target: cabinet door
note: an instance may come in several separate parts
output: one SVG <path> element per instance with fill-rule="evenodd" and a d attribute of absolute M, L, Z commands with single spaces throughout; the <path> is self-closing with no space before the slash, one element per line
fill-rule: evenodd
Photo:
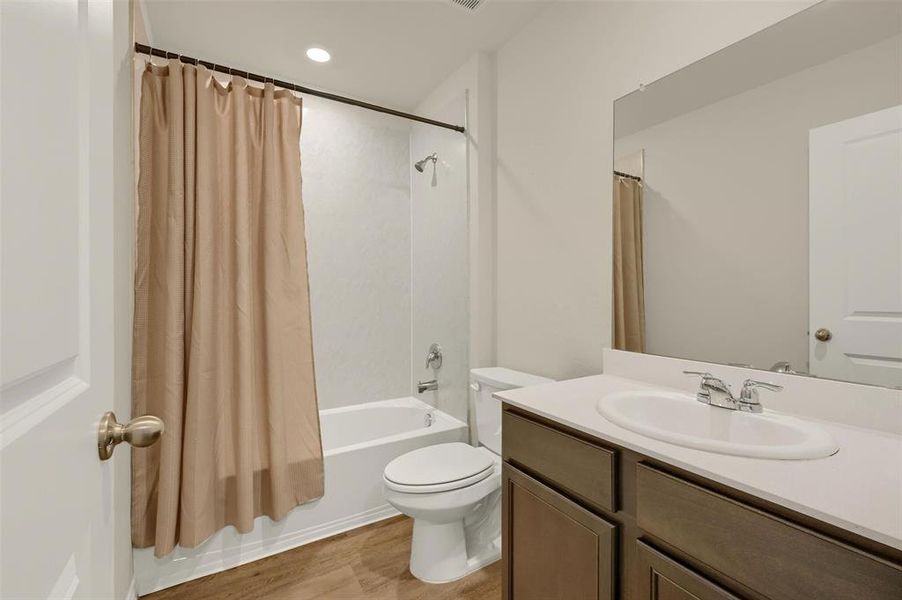
<path fill-rule="evenodd" d="M 637 466 L 637 524 L 645 532 L 742 586 L 773 600 L 846 600 L 857 598 L 872 600 L 902 600 L 902 564 L 886 560 L 799 525 L 645 464 Z"/>
<path fill-rule="evenodd" d="M 615 550 L 615 526 L 506 463 L 503 468 L 503 519 L 504 597 L 508 600 L 610 600 L 614 598 Z"/>
<path fill-rule="evenodd" d="M 738 600 L 737 597 L 638 540 L 638 554 L 639 600 Z"/>

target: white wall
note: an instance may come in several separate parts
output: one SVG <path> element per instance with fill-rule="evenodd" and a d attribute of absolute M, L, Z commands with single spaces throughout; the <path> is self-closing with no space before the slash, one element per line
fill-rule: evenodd
<path fill-rule="evenodd" d="M 437 152 L 438 160 L 434 170 L 430 163 L 421 174 L 410 165 L 411 188 L 412 290 L 412 363 L 414 380 L 438 380 L 438 389 L 418 396 L 465 423 L 468 415 L 469 333 L 469 308 L 467 172 L 467 142 L 459 132 L 416 123 L 411 130 L 411 163 Z M 466 110 L 466 97 L 461 95 L 433 114 L 445 122 L 464 123 Z M 443 366 L 437 370 L 425 368 L 425 356 L 431 343 L 439 343 L 443 352 Z"/>
<path fill-rule="evenodd" d="M 404 120 L 307 96 L 301 133 L 302 189 L 305 210 L 313 336 L 319 406 L 324 409 L 411 395 L 411 245 L 409 124 Z"/>
<path fill-rule="evenodd" d="M 789 360 L 796 369 L 808 370 L 808 134 L 810 129 L 899 104 L 902 77 L 897 65 L 902 39 L 898 36 L 694 111 L 617 140 L 615 153 L 619 156 L 645 149 L 645 237 L 647 349 L 650 353 L 767 368 L 779 360 Z"/>
<path fill-rule="evenodd" d="M 553 3 L 497 52 L 497 362 L 506 366 L 556 378 L 574 377 L 602 371 L 602 349 L 610 345 L 611 322 L 611 226 L 612 104 L 614 99 L 810 5 L 806 2 L 643 2 Z"/>
<path fill-rule="evenodd" d="M 133 41 L 149 45 L 153 43 L 152 34 L 149 28 L 149 23 L 146 17 L 146 2 L 143 0 L 131 0 L 129 3 L 132 8 Z"/>

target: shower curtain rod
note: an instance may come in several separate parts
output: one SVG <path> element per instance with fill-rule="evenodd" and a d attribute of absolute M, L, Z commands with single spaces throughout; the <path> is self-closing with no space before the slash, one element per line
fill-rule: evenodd
<path fill-rule="evenodd" d="M 260 75 L 199 59 L 149 46 L 144 44 L 135 43 L 135 52 L 168 59 L 177 59 L 184 63 L 196 65 L 202 65 L 211 70 L 231 75 L 237 75 L 247 79 L 262 83 L 271 82 L 274 86 L 338 102 L 431 125 L 465 133 L 465 127 L 443 122 L 343 96 Z"/>
<path fill-rule="evenodd" d="M 620 171 L 614 170 L 613 172 L 615 176 L 621 177 L 623 178 L 635 180 L 641 182 L 642 178 L 641 177 L 625 173 Z"/>

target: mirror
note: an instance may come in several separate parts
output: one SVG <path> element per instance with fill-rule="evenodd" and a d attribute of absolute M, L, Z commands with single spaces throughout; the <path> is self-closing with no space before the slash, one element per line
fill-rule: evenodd
<path fill-rule="evenodd" d="M 614 163 L 614 347 L 639 352 L 902 388 L 902 7 L 902 3 L 825 1 L 615 101 Z"/>

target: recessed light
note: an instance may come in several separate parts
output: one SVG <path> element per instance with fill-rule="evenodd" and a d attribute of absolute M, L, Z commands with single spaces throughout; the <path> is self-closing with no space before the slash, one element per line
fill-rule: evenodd
<path fill-rule="evenodd" d="M 321 63 L 328 62 L 331 58 L 330 53 L 324 49 L 317 47 L 312 47 L 307 50 L 306 53 L 307 56 L 310 60 Z"/>

